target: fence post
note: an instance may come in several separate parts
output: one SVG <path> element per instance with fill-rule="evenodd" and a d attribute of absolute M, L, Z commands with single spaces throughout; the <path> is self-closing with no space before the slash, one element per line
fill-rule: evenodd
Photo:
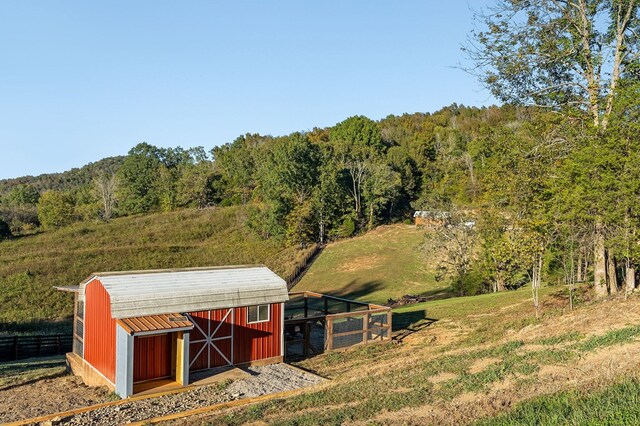
<path fill-rule="evenodd" d="M 309 321 L 305 321 L 304 326 L 304 331 L 303 352 L 303 356 L 305 357 L 309 356 L 310 335 L 310 325 Z"/>
<path fill-rule="evenodd" d="M 60 355 L 61 353 L 61 339 L 60 335 L 57 335 L 56 337 L 57 355 Z"/>
<path fill-rule="evenodd" d="M 13 359 L 16 360 L 18 359 L 18 336 L 13 336 Z"/>
<path fill-rule="evenodd" d="M 36 339 L 37 345 L 37 350 L 36 352 L 38 357 L 40 357 L 41 353 L 41 337 L 39 334 Z"/>
<path fill-rule="evenodd" d="M 333 321 L 331 317 L 326 317 L 325 328 L 325 351 L 329 351 L 333 349 Z"/>
<path fill-rule="evenodd" d="M 304 317 L 307 318 L 308 316 L 308 298 L 306 292 L 304 295 Z"/>
<path fill-rule="evenodd" d="M 390 308 L 387 312 L 387 328 L 388 326 L 387 335 L 387 339 L 391 339 L 392 335 L 392 311 Z"/>
<path fill-rule="evenodd" d="M 369 324 L 370 318 L 370 314 L 367 310 L 363 318 L 363 344 L 365 344 L 368 342 Z"/>

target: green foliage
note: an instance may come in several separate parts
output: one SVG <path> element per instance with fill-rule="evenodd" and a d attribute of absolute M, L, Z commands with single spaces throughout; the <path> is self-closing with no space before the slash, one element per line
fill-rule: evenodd
<path fill-rule="evenodd" d="M 45 229 L 50 229 L 68 225 L 74 221 L 74 208 L 72 199 L 66 194 L 56 191 L 46 191 L 40 198 L 38 205 L 38 218 L 40 222 Z"/>
<path fill-rule="evenodd" d="M 452 291 L 459 296 L 466 296 L 482 294 L 489 290 L 489 286 L 482 271 L 475 269 L 471 270 L 455 277 L 451 282 Z"/>
<path fill-rule="evenodd" d="M 27 184 L 22 184 L 13 188 L 8 195 L 9 202 L 19 206 L 30 205 L 36 205 L 40 197 L 40 193 L 38 191 L 33 185 Z"/>

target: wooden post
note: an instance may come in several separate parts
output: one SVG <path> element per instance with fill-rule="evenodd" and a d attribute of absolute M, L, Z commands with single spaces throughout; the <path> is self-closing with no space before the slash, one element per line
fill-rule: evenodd
<path fill-rule="evenodd" d="M 387 334 L 387 339 L 391 339 L 392 331 L 392 311 L 390 308 L 387 313 L 387 325 L 388 329 Z"/>
<path fill-rule="evenodd" d="M 306 357 L 309 355 L 310 335 L 310 324 L 307 320 L 304 324 L 304 331 L 303 352 L 303 356 Z"/>
<path fill-rule="evenodd" d="M 18 358 L 18 336 L 13 336 L 13 354 L 14 358 L 12 359 L 17 360 Z"/>
<path fill-rule="evenodd" d="M 39 357 L 41 354 L 41 337 L 39 334 L 36 338 L 37 346 L 37 356 Z"/>
<path fill-rule="evenodd" d="M 325 351 L 329 351 L 333 349 L 333 321 L 331 317 L 326 317 L 325 330 Z M 326 300 L 325 298 L 325 302 L 326 304 Z"/>
<path fill-rule="evenodd" d="M 304 299 L 304 317 L 307 318 L 308 316 L 308 298 L 305 292 Z"/>
<path fill-rule="evenodd" d="M 370 313 L 366 312 L 363 318 L 363 343 L 366 344 L 368 340 L 369 326 L 370 317 Z"/>
<path fill-rule="evenodd" d="M 61 337 L 62 336 L 58 335 L 56 337 L 57 355 L 60 355 L 61 353 Z"/>
<path fill-rule="evenodd" d="M 347 302 L 347 312 L 351 312 L 351 302 Z"/>

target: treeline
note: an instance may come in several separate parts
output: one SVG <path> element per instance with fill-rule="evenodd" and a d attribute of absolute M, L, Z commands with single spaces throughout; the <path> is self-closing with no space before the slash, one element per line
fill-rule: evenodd
<path fill-rule="evenodd" d="M 54 228 L 79 220 L 109 220 L 113 217 L 190 207 L 204 208 L 210 206 L 245 205 L 248 226 L 265 238 L 283 238 L 295 244 L 348 236 L 381 224 L 410 218 L 414 209 L 447 205 L 475 203 L 480 191 L 468 145 L 489 128 L 516 120 L 516 109 L 512 107 L 471 108 L 453 105 L 432 114 L 421 113 L 390 116 L 377 122 L 361 116 L 352 117 L 332 127 L 278 137 L 247 134 L 230 143 L 208 151 L 203 148 L 159 148 L 146 143 L 138 144 L 123 158 L 101 160 L 103 167 L 83 168 L 81 176 L 71 183 L 47 175 L 26 180 L 2 181 L 1 216 L 14 233 L 27 232 L 35 227 Z"/>

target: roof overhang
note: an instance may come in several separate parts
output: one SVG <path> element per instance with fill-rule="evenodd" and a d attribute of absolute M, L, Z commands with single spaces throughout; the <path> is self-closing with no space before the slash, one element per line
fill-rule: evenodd
<path fill-rule="evenodd" d="M 65 292 L 80 293 L 81 289 L 80 286 L 54 286 L 55 289 L 61 291 Z"/>
<path fill-rule="evenodd" d="M 172 314 L 154 315 L 126 318 L 116 320 L 117 324 L 123 328 L 129 335 L 139 336 L 168 333 L 167 332 L 187 331 L 194 328 L 193 323 L 189 321 L 187 317 L 177 313 Z"/>

